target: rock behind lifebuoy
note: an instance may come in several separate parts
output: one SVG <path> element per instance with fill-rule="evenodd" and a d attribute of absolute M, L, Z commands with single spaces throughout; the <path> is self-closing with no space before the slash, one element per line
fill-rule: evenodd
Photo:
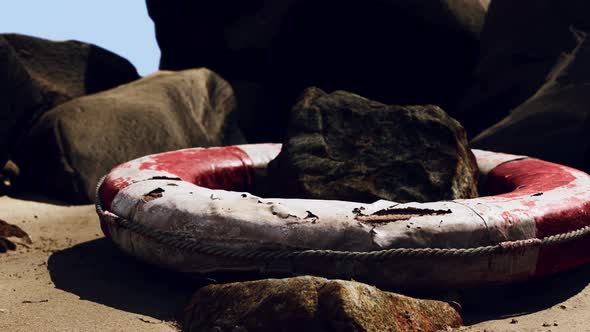
<path fill-rule="evenodd" d="M 75 41 L 54 41 L 18 34 L 0 34 L 0 89 L 2 96 L 0 100 L 0 165 L 4 165 L 16 151 L 22 151 L 18 144 L 38 118 L 47 111 L 74 98 L 106 90 L 136 80 L 139 76 L 135 68 L 130 62 L 118 55 L 92 44 Z M 38 146 L 25 151 L 29 154 L 34 154 L 45 148 L 45 141 Z"/>
<path fill-rule="evenodd" d="M 317 88 L 308 88 L 291 111 L 288 130 L 281 153 L 269 165 L 269 182 L 274 192 L 286 197 L 307 198 L 371 202 L 382 199 L 400 202 L 418 201 L 423 202 L 477 197 L 478 170 L 475 158 L 469 148 L 464 128 L 440 108 L 432 105 L 416 106 L 386 105 L 348 92 L 338 91 L 329 94 Z"/>
<path fill-rule="evenodd" d="M 235 98 L 231 86 L 218 75 L 207 69 L 193 69 L 179 72 L 159 72 L 131 83 L 110 90 L 76 99 L 55 108 L 45 114 L 28 134 L 16 159 L 21 166 L 22 178 L 27 181 L 25 186 L 77 203 L 84 203 L 93 201 L 96 182 L 113 167 L 127 160 L 153 153 L 197 146 L 215 146 L 242 140 L 239 129 L 232 125 L 231 117 L 235 109 Z"/>
<path fill-rule="evenodd" d="M 530 98 L 510 112 L 507 116 L 497 123 L 483 131 L 472 140 L 472 146 L 476 148 L 504 151 L 509 153 L 524 154 L 590 171 L 590 110 L 588 106 L 590 102 L 590 39 L 585 32 L 573 29 L 570 32 L 572 38 L 576 38 L 577 44 L 574 50 L 563 54 L 547 77 L 545 84 Z"/>
<path fill-rule="evenodd" d="M 405 0 L 387 1 L 373 0 L 355 1 L 296 0 L 278 1 L 256 0 L 201 2 L 147 0 L 148 13 L 155 23 L 157 39 L 162 53 L 160 68 L 175 70 L 199 67 L 210 68 L 226 78 L 235 88 L 241 110 L 241 126 L 250 142 L 277 142 L 283 138 L 288 109 L 305 87 L 317 86 L 327 91 L 346 90 L 390 104 L 407 105 L 435 104 L 445 109 L 458 100 L 470 83 L 479 48 L 479 34 L 485 15 L 485 6 L 474 0 L 450 0 L 428 1 Z"/>

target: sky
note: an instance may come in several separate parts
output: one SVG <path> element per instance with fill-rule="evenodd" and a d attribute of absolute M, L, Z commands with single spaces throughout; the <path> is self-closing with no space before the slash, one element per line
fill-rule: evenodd
<path fill-rule="evenodd" d="M 155 39 L 155 33 L 153 23 L 148 15 L 145 0 L 106 0 L 96 1 L 74 0 L 4 0 L 0 12 L 0 33 L 17 33 L 54 40 L 77 40 L 98 45 L 112 52 L 119 54 L 133 63 L 142 77 L 157 70 L 160 56 L 160 52 Z"/>

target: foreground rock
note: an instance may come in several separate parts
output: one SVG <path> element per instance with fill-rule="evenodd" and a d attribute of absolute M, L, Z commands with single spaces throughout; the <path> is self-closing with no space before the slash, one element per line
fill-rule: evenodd
<path fill-rule="evenodd" d="M 318 86 L 327 90 L 347 90 L 378 100 L 394 104 L 436 104 L 446 109 L 457 101 L 469 84 L 479 49 L 479 33 L 485 13 L 485 5 L 476 0 L 417 1 L 413 0 L 391 1 L 372 0 L 364 1 L 289 0 L 285 1 L 220 1 L 200 2 L 147 0 L 148 11 L 155 23 L 157 39 L 162 53 L 160 68 L 176 70 L 203 66 L 210 68 L 229 80 L 236 89 L 241 116 L 241 123 L 249 139 L 255 141 L 280 141 L 283 137 L 288 115 L 286 111 L 305 87 Z"/>
<path fill-rule="evenodd" d="M 548 76 L 547 82 L 529 99 L 514 110 L 500 122 L 492 126 L 473 139 L 472 143 L 474 147 L 496 151 L 528 155 L 590 171 L 590 102 L 590 40 L 587 34 L 573 30 L 571 38 L 577 38 L 578 46 L 570 53 L 564 54 Z"/>
<path fill-rule="evenodd" d="M 211 285 L 201 289 L 194 295 L 185 315 L 183 331 L 356 331 L 436 331 L 462 325 L 462 318 L 453 307 L 446 303 L 432 300 L 420 300 L 380 290 L 368 285 L 351 281 L 331 280 L 314 277 L 299 277 L 284 279 L 274 279 L 219 285 Z"/>
<path fill-rule="evenodd" d="M 457 114 L 453 114 L 465 127 L 470 136 L 474 137 L 483 130 L 504 118 L 509 112 L 534 95 L 539 88 L 546 82 L 547 77 L 564 52 L 569 53 L 576 49 L 577 39 L 571 32 L 570 27 L 587 31 L 590 27 L 590 18 L 587 14 L 590 10 L 590 2 L 583 0 L 558 1 L 550 0 L 495 0 L 491 2 L 482 35 L 482 51 L 477 70 L 477 79 L 473 87 L 463 102 Z"/>
<path fill-rule="evenodd" d="M 384 199 L 399 202 L 417 201 L 421 202 L 475 197 L 477 184 L 477 165 L 474 157 L 467 145 L 466 135 L 461 125 L 436 106 L 389 106 L 349 93 L 340 91 L 328 94 L 316 88 L 309 88 L 292 110 L 289 129 L 281 154 L 269 165 L 269 173 L 276 192 L 294 197 L 372 202 L 379 199 Z"/>
<path fill-rule="evenodd" d="M 232 89 L 222 78 L 205 68 L 178 72 L 160 72 L 137 81 L 111 90 L 73 100 L 47 112 L 33 128 L 15 158 L 21 169 L 22 185 L 76 202 L 88 202 L 93 200 L 96 182 L 113 167 L 121 163 L 140 156 L 165 151 L 191 147 L 219 145 L 226 142 L 230 143 L 241 142 L 239 132 L 229 125 L 235 102 Z"/>
<path fill-rule="evenodd" d="M 0 167 L 6 163 L 19 141 L 38 117 L 46 111 L 73 98 L 109 89 L 140 78 L 136 70 L 130 62 L 115 54 L 94 45 L 75 41 L 57 42 L 16 34 L 0 34 L 0 90 L 2 94 L 0 101 Z M 2 177 L 7 177 L 11 175 L 2 172 Z"/>

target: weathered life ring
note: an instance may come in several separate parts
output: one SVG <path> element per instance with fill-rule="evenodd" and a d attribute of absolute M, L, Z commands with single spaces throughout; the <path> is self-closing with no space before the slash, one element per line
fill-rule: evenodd
<path fill-rule="evenodd" d="M 307 274 L 344 279 L 354 279 L 389 288 L 443 288 L 505 283 L 541 276 L 572 268 L 590 261 L 590 182 L 590 176 L 584 172 L 550 162 L 519 156 L 474 150 L 487 196 L 473 199 L 405 204 L 383 201 L 367 204 L 351 202 L 295 199 L 263 199 L 246 192 L 254 185 L 256 175 L 281 151 L 277 143 L 213 148 L 194 148 L 152 155 L 133 160 L 114 168 L 97 189 L 97 209 L 103 230 L 122 250 L 145 261 L 184 272 L 199 273 L 218 271 L 259 271 L 273 273 Z"/>

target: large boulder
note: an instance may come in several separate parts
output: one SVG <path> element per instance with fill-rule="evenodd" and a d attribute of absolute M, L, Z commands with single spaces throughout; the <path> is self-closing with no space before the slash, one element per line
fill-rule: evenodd
<path fill-rule="evenodd" d="M 113 167 L 121 163 L 140 156 L 165 151 L 191 147 L 220 145 L 224 143 L 241 143 L 238 131 L 231 124 L 231 115 L 235 107 L 235 100 L 232 89 L 226 81 L 207 69 L 195 69 L 178 72 L 160 72 L 114 89 L 72 100 L 45 113 L 29 133 L 15 158 L 21 169 L 22 185 L 76 202 L 88 202 L 93 199 L 97 181 Z"/>
<path fill-rule="evenodd" d="M 590 10 L 590 2 L 583 0 L 568 0 L 564 1 L 550 0 L 492 0 L 482 33 L 481 56 L 476 72 L 477 78 L 475 84 L 469 91 L 454 115 L 465 127 L 470 137 L 474 137 L 483 130 L 501 120 L 515 108 L 534 95 L 539 88 L 545 83 L 551 70 L 560 59 L 562 53 L 573 51 L 577 44 L 576 38 L 570 31 L 571 25 L 581 30 L 588 30 L 590 26 L 590 18 L 587 14 Z"/>
<path fill-rule="evenodd" d="M 241 124 L 251 141 L 280 141 L 283 137 L 288 115 L 286 111 L 305 87 L 318 86 L 327 90 L 346 90 L 392 104 L 436 104 L 446 109 L 456 102 L 470 83 L 479 48 L 479 34 L 485 14 L 485 4 L 471 0 L 346 0 L 337 2 L 324 0 L 295 0 L 277 1 L 267 0 L 217 1 L 147 0 L 148 11 L 156 26 L 156 35 L 162 54 L 160 65 L 162 69 L 180 69 L 204 66 L 210 68 L 229 80 L 236 90 L 241 116 Z"/>
<path fill-rule="evenodd" d="M 13 48 L 4 37 L 0 34 L 0 91 L 2 91 L 2 98 L 0 98 L 0 168 L 7 162 L 14 147 L 17 143 L 20 135 L 24 132 L 32 119 L 34 114 L 45 107 L 43 95 L 41 88 L 36 85 L 27 71 L 24 65 L 20 62 L 17 54 Z M 9 178 L 8 172 L 1 171 L 4 183 L 4 177 Z M 0 188 L 5 186 L 1 183 Z"/>
<path fill-rule="evenodd" d="M 390 106 L 369 100 L 355 94 L 339 91 L 328 94 L 317 88 L 309 88 L 293 109 L 288 132 L 281 153 L 269 166 L 270 182 L 275 187 L 274 192 L 293 197 L 371 202 L 382 199 L 400 202 L 417 201 L 422 202 L 476 197 L 477 193 L 477 182 L 478 168 L 474 157 L 467 145 L 466 135 L 461 125 L 436 106 Z"/>
<path fill-rule="evenodd" d="M 140 78 L 137 71 L 129 61 L 115 54 L 94 45 L 75 41 L 58 42 L 16 34 L 0 34 L 0 90 L 2 94 L 0 101 L 0 167 L 6 163 L 19 141 L 35 120 L 46 111 L 73 98 L 109 89 Z M 11 176 L 5 172 L 1 172 L 5 176 Z"/>
<path fill-rule="evenodd" d="M 530 98 L 499 122 L 484 131 L 472 140 L 473 146 L 478 148 L 532 156 L 568 165 L 590 171 L 590 40 L 587 34 L 580 31 L 571 30 L 571 38 L 577 39 L 577 46 L 572 52 L 564 54 L 548 76 L 547 82 Z"/>
<path fill-rule="evenodd" d="M 444 330 L 448 327 L 458 327 L 462 325 L 462 319 L 458 312 L 449 304 L 432 300 L 421 300 L 380 290 L 368 285 L 352 281 L 331 280 L 315 277 L 299 277 L 283 279 L 271 279 L 239 283 L 211 285 L 201 289 L 195 293 L 187 310 L 183 322 L 183 331 L 351 331 L 420 331 L 424 332 Z"/>
<path fill-rule="evenodd" d="M 17 34 L 2 34 L 1 36 L 14 51 L 19 63 L 23 66 L 33 81 L 43 92 L 48 107 L 53 107 L 66 101 L 77 97 L 102 91 L 136 80 L 139 76 L 134 66 L 127 60 L 109 51 L 95 45 L 76 41 L 64 41 L 58 42 Z"/>

